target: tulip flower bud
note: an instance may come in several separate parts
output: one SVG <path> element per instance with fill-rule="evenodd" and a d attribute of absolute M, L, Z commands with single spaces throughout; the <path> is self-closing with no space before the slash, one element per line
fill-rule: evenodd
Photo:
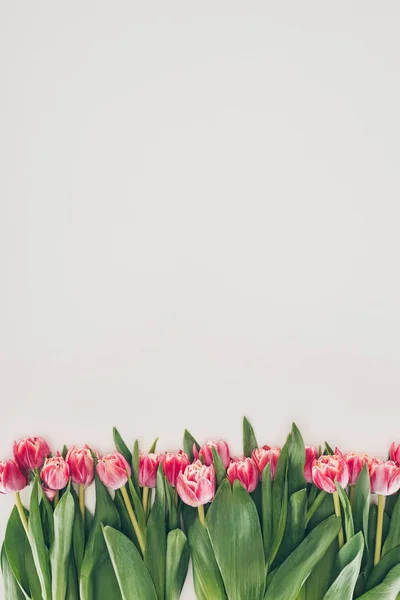
<path fill-rule="evenodd" d="M 261 480 L 263 471 L 267 464 L 270 464 L 271 474 L 272 481 L 275 477 L 276 469 L 279 458 L 281 451 L 280 447 L 270 447 L 265 445 L 261 448 L 257 448 L 253 450 L 252 457 L 259 470 L 260 478 Z"/>
<path fill-rule="evenodd" d="M 127 482 L 131 474 L 131 467 L 122 454 L 116 452 L 114 453 L 102 456 L 99 460 L 96 467 L 98 475 L 103 484 L 108 487 L 115 490 L 123 487 Z"/>
<path fill-rule="evenodd" d="M 183 502 L 192 507 L 199 507 L 211 501 L 215 494 L 216 485 L 215 478 L 215 470 L 213 465 L 207 466 L 202 464 L 201 460 L 197 460 L 196 462 L 187 466 L 184 472 L 181 472 L 178 476 L 176 484 L 176 489 Z"/>
<path fill-rule="evenodd" d="M 138 478 L 140 487 L 154 488 L 156 487 L 157 473 L 158 469 L 161 459 L 161 455 L 156 453 L 151 453 L 147 454 L 141 454 L 140 457 L 139 470 L 139 474 Z"/>
<path fill-rule="evenodd" d="M 305 446 L 306 457 L 305 462 L 304 473 L 305 479 L 307 483 L 312 483 L 313 479 L 312 478 L 312 466 L 314 462 L 318 457 L 318 452 L 315 447 Z"/>
<path fill-rule="evenodd" d="M 376 460 L 371 463 L 370 474 L 371 492 L 384 496 L 388 496 L 397 492 L 400 488 L 400 467 L 397 466 L 395 462 L 391 461 L 383 462 Z"/>
<path fill-rule="evenodd" d="M 371 459 L 367 454 L 361 454 L 349 453 L 344 456 L 348 468 L 349 474 L 349 485 L 355 485 L 360 474 L 365 464 L 369 466 Z"/>
<path fill-rule="evenodd" d="M 259 473 L 258 468 L 254 461 L 250 458 L 242 457 L 244 458 L 236 458 L 232 460 L 227 470 L 227 477 L 232 486 L 235 480 L 239 480 L 243 487 L 250 493 L 255 490 L 259 481 Z"/>
<path fill-rule="evenodd" d="M 27 478 L 24 472 L 20 468 L 18 464 L 13 460 L 8 460 L 0 462 L 0 493 L 5 494 L 7 493 L 18 492 L 25 488 L 27 484 Z"/>
<path fill-rule="evenodd" d="M 69 480 L 70 474 L 69 466 L 62 456 L 58 452 L 57 456 L 51 458 L 47 458 L 41 471 L 40 476 L 42 480 L 47 486 L 49 488 L 57 491 L 63 489 L 67 484 Z"/>
<path fill-rule="evenodd" d="M 42 484 L 42 489 L 48 500 L 51 502 L 53 501 L 57 493 L 57 491 L 49 488 L 44 484 Z"/>
<path fill-rule="evenodd" d="M 399 466 L 400 466 L 400 445 L 397 445 L 393 442 L 390 447 L 390 460 L 394 462 Z"/>
<path fill-rule="evenodd" d="M 45 457 L 50 454 L 50 449 L 45 440 L 40 437 L 29 437 L 14 443 L 14 457 L 19 466 L 28 470 L 33 469 L 40 468 L 43 464 Z"/>
<path fill-rule="evenodd" d="M 94 461 L 89 447 L 86 444 L 83 448 L 71 447 L 67 453 L 66 460 L 69 466 L 72 480 L 75 484 L 79 484 L 87 486 L 91 484 L 94 478 Z M 95 454 L 98 458 L 98 453 L 94 451 Z"/>
<path fill-rule="evenodd" d="M 185 469 L 190 463 L 189 459 L 186 453 L 181 450 L 176 453 L 166 453 L 162 456 L 162 460 L 164 473 L 169 483 L 173 487 L 175 487 L 178 475 L 185 470 Z"/>
<path fill-rule="evenodd" d="M 348 485 L 349 475 L 347 464 L 342 456 L 335 454 L 333 455 L 325 455 L 314 461 L 312 469 L 312 475 L 314 484 L 320 489 L 330 493 L 336 492 L 335 480 L 344 488 Z"/>
<path fill-rule="evenodd" d="M 224 468 L 227 469 L 230 463 L 230 452 L 228 444 L 223 440 L 217 441 L 209 441 L 204 444 L 198 452 L 196 445 L 194 443 L 193 449 L 193 453 L 196 460 L 202 458 L 205 465 L 208 466 L 212 465 L 213 463 L 212 447 L 214 447 L 219 455 L 223 464 Z"/>

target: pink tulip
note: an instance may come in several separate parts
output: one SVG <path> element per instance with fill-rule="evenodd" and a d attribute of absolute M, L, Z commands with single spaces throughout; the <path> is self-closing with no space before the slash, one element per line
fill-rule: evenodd
<path fill-rule="evenodd" d="M 244 458 L 238 458 L 232 459 L 227 471 L 227 476 L 232 486 L 235 480 L 239 480 L 243 487 L 250 493 L 255 490 L 259 481 L 259 472 L 257 466 L 251 458 L 242 457 Z"/>
<path fill-rule="evenodd" d="M 44 484 L 42 484 L 42 489 L 48 500 L 51 502 L 53 501 L 57 493 L 57 491 L 49 488 Z"/>
<path fill-rule="evenodd" d="M 252 458 L 258 468 L 261 480 L 263 471 L 267 464 L 270 464 L 271 474 L 272 481 L 275 477 L 276 470 L 278 461 L 281 451 L 280 447 L 270 447 L 265 445 L 261 448 L 256 448 L 252 454 Z"/>
<path fill-rule="evenodd" d="M 390 460 L 394 462 L 399 466 L 400 466 L 400 445 L 397 445 L 393 442 L 390 447 Z"/>
<path fill-rule="evenodd" d="M 40 468 L 43 464 L 45 457 L 50 454 L 50 449 L 45 440 L 40 437 L 29 437 L 14 443 L 14 457 L 19 466 L 28 470 L 33 469 Z"/>
<path fill-rule="evenodd" d="M 371 459 L 367 454 L 361 454 L 349 453 L 344 456 L 344 459 L 347 465 L 349 473 L 349 485 L 355 485 L 360 474 L 365 464 L 369 467 Z"/>
<path fill-rule="evenodd" d="M 68 465 L 62 456 L 58 454 L 51 458 L 47 458 L 41 471 L 40 476 L 43 482 L 52 490 L 62 490 L 67 484 L 70 477 L 70 470 Z"/>
<path fill-rule="evenodd" d="M 72 480 L 75 484 L 79 484 L 87 486 L 91 484 L 94 478 L 94 461 L 89 447 L 86 445 L 82 448 L 78 448 L 75 446 L 71 447 L 67 453 L 66 460 L 69 466 Z M 98 457 L 98 453 L 94 452 L 97 457 Z"/>
<path fill-rule="evenodd" d="M 18 492 L 25 488 L 28 482 L 25 474 L 14 460 L 8 460 L 0 462 L 0 493 L 5 494 L 7 493 Z"/>
<path fill-rule="evenodd" d="M 394 461 L 381 462 L 376 460 L 372 464 L 370 471 L 371 492 L 384 496 L 388 496 L 397 492 L 400 488 L 400 469 Z"/>
<path fill-rule="evenodd" d="M 193 507 L 199 507 L 211 501 L 215 494 L 216 485 L 215 478 L 215 470 L 213 465 L 207 466 L 202 464 L 200 460 L 197 461 L 187 466 L 184 472 L 179 473 L 176 484 L 176 489 L 183 502 Z"/>
<path fill-rule="evenodd" d="M 230 460 L 230 452 L 228 444 L 223 440 L 217 441 L 209 441 L 204 444 L 198 452 L 196 445 L 194 443 L 193 449 L 193 453 L 196 460 L 202 458 L 206 466 L 212 465 L 213 463 L 212 447 L 214 447 L 219 455 L 225 469 L 229 466 Z"/>
<path fill-rule="evenodd" d="M 320 489 L 330 493 L 336 492 L 336 487 L 334 482 L 337 481 L 343 489 L 348 485 L 349 477 L 349 473 L 347 465 L 343 457 L 339 455 L 335 454 L 333 455 L 325 455 L 314 461 L 312 469 L 312 475 L 314 484 Z"/>
<path fill-rule="evenodd" d="M 98 475 L 103 484 L 108 487 L 115 490 L 124 486 L 127 482 L 131 474 L 131 467 L 122 454 L 115 452 L 114 453 L 102 456 L 99 460 L 96 467 Z"/>
<path fill-rule="evenodd" d="M 186 453 L 181 450 L 176 453 L 166 453 L 162 456 L 162 460 L 164 473 L 169 483 L 173 487 L 175 487 L 178 475 L 185 470 L 185 469 L 190 463 L 189 459 Z"/>
<path fill-rule="evenodd" d="M 161 460 L 161 455 L 157 453 L 151 453 L 147 454 L 141 454 L 140 457 L 139 470 L 139 474 L 138 478 L 140 487 L 154 488 L 156 487 L 157 475 L 158 468 Z"/>
<path fill-rule="evenodd" d="M 318 451 L 316 447 L 305 446 L 306 457 L 305 462 L 304 473 L 305 479 L 307 483 L 313 483 L 312 474 L 312 466 L 314 462 L 318 457 Z"/>

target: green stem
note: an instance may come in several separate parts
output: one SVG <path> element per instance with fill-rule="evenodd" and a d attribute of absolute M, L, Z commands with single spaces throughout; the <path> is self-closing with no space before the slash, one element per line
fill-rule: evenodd
<path fill-rule="evenodd" d="M 83 525 L 85 521 L 85 485 L 83 484 L 79 484 L 78 489 L 79 502 L 80 510 L 82 517 Z"/>
<path fill-rule="evenodd" d="M 375 547 L 374 562 L 374 566 L 376 566 L 380 560 L 381 556 L 382 542 L 383 524 L 384 512 L 385 507 L 386 497 L 382 495 L 378 495 L 378 511 L 377 515 L 376 538 Z"/>
<path fill-rule="evenodd" d="M 334 492 L 333 495 L 333 499 L 334 503 L 335 513 L 337 517 L 341 518 L 341 514 L 340 501 L 338 494 L 338 492 Z M 344 543 L 344 536 L 343 529 L 341 526 L 338 536 L 338 540 L 339 550 L 343 547 Z"/>
<path fill-rule="evenodd" d="M 28 526 L 28 522 L 26 517 L 24 508 L 21 501 L 20 494 L 19 492 L 16 492 L 16 503 L 17 509 L 27 537 L 28 537 L 29 533 Z"/>
<path fill-rule="evenodd" d="M 198 505 L 198 513 L 200 522 L 205 528 L 206 526 L 204 506 L 205 505 L 200 505 L 199 507 Z"/>
<path fill-rule="evenodd" d="M 149 489 L 148 487 L 144 487 L 143 490 L 143 494 L 142 499 L 143 509 L 146 516 L 147 514 L 148 505 L 149 495 Z"/>
<path fill-rule="evenodd" d="M 123 497 L 128 514 L 135 532 L 141 550 L 143 555 L 145 551 L 145 543 L 143 538 L 142 533 L 135 515 L 133 509 L 132 505 L 130 501 L 128 493 L 124 485 L 121 489 L 121 493 Z"/>
<path fill-rule="evenodd" d="M 59 501 L 59 490 L 57 490 L 55 495 L 54 498 L 54 507 L 55 509 Z"/>
<path fill-rule="evenodd" d="M 355 493 L 355 485 L 351 485 L 350 487 L 350 491 L 349 495 L 350 505 L 353 510 L 354 503 Z"/>
<path fill-rule="evenodd" d="M 177 490 L 175 488 L 174 493 L 174 503 L 176 507 L 178 507 L 178 503 L 179 499 Z"/>

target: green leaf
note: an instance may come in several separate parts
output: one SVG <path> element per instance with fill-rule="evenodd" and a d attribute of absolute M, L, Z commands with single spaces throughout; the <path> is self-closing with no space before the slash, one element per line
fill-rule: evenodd
<path fill-rule="evenodd" d="M 290 441 L 290 434 L 281 452 L 278 461 L 272 491 L 272 517 L 273 535 L 275 536 L 279 524 L 281 519 L 281 514 L 282 504 L 284 500 L 285 489 L 285 481 L 287 481 L 288 457 L 288 452 Z"/>
<path fill-rule="evenodd" d="M 393 568 L 389 572 L 382 583 L 360 596 L 358 600 L 396 600 L 397 596 L 400 592 L 400 563 Z"/>
<path fill-rule="evenodd" d="M 370 503 L 370 482 L 368 468 L 367 464 L 364 464 L 363 468 L 359 476 L 355 485 L 354 494 L 353 513 L 354 529 L 355 533 L 362 532 L 364 536 L 364 540 L 367 550 L 368 546 L 368 519 Z"/>
<path fill-rule="evenodd" d="M 5 595 L 5 599 L 16 600 L 24 600 L 29 597 L 22 591 L 16 580 L 12 569 L 8 560 L 6 552 L 3 544 L 1 549 L 0 560 L 3 580 Z"/>
<path fill-rule="evenodd" d="M 73 487 L 71 485 L 70 492 L 74 500 L 74 507 L 75 505 L 74 516 L 72 538 L 72 545 L 76 570 L 78 575 L 80 574 L 80 571 L 83 560 L 85 548 L 85 528 L 80 509 L 78 497 Z M 85 516 L 86 518 L 86 511 Z"/>
<path fill-rule="evenodd" d="M 217 489 L 221 483 L 226 476 L 226 471 L 221 458 L 217 451 L 216 451 L 215 447 L 211 447 L 212 452 L 213 460 L 215 470 Z"/>
<path fill-rule="evenodd" d="M 114 426 L 113 431 L 113 437 L 116 448 L 124 457 L 130 465 L 132 462 L 132 454 L 128 447 L 121 436 L 118 430 Z"/>
<path fill-rule="evenodd" d="M 140 547 L 131 521 L 124 501 L 120 490 L 116 490 L 114 500 L 115 505 L 118 511 L 121 523 L 121 531 L 130 539 L 134 542 L 139 551 Z"/>
<path fill-rule="evenodd" d="M 28 582 L 29 584 L 30 595 L 33 600 L 42 600 L 41 587 L 34 561 L 30 544 L 28 538 L 26 538 L 25 545 L 25 564 Z"/>
<path fill-rule="evenodd" d="M 149 573 L 136 547 L 131 540 L 123 534 L 110 526 L 106 526 L 103 530 L 104 536 L 111 559 L 121 592 L 123 600 L 157 600 L 157 593 Z"/>
<path fill-rule="evenodd" d="M 326 498 L 327 496 L 327 492 L 320 490 L 318 494 L 308 510 L 306 516 L 306 525 L 307 525 L 318 510 Z"/>
<path fill-rule="evenodd" d="M 141 489 L 139 485 L 139 475 L 140 457 L 140 453 L 139 444 L 138 440 L 135 440 L 133 451 L 132 464 L 132 476 L 131 476 L 134 488 L 135 488 L 136 494 L 139 499 L 141 499 Z"/>
<path fill-rule="evenodd" d="M 22 589 L 29 595 L 29 584 L 25 562 L 25 550 L 26 534 L 23 526 L 16 506 L 14 506 L 7 525 L 4 543 L 4 550 L 7 555 L 7 565 L 12 569 L 13 575 Z"/>
<path fill-rule="evenodd" d="M 170 485 L 166 477 L 164 477 L 164 483 L 166 495 L 167 502 L 167 506 L 168 520 L 167 530 L 170 531 L 179 527 L 179 502 L 177 493 L 175 488 Z"/>
<path fill-rule="evenodd" d="M 282 563 L 303 540 L 305 536 L 307 503 L 307 490 L 305 488 L 297 491 L 290 496 L 288 506 L 286 527 L 283 539 L 279 550 L 277 563 Z"/>
<path fill-rule="evenodd" d="M 166 568 L 166 581 L 165 600 L 179 600 L 183 586 L 185 582 L 188 570 L 190 554 L 188 542 L 184 533 L 179 529 L 175 529 L 168 534 L 167 541 Z"/>
<path fill-rule="evenodd" d="M 287 520 L 288 506 L 288 482 L 286 478 L 284 484 L 284 489 L 280 509 L 280 517 L 277 528 L 275 534 L 273 538 L 271 550 L 268 559 L 268 568 L 276 566 L 274 565 L 274 561 L 282 542 L 285 532 Z"/>
<path fill-rule="evenodd" d="M 324 454 L 327 455 L 334 455 L 335 453 L 335 452 L 330 445 L 326 442 L 325 443 L 325 449 Z"/>
<path fill-rule="evenodd" d="M 305 456 L 305 447 L 303 439 L 299 430 L 293 422 L 291 434 L 289 438 L 288 455 L 288 491 L 289 497 L 296 492 L 307 487 L 304 474 Z"/>
<path fill-rule="evenodd" d="M 128 478 L 128 486 L 129 490 L 133 503 L 135 513 L 138 523 L 140 529 L 142 533 L 143 539 L 145 539 L 146 531 L 146 515 L 145 515 L 142 502 L 136 491 L 135 487 L 131 478 Z M 149 498 L 149 506 L 150 504 L 150 496 Z"/>
<path fill-rule="evenodd" d="M 190 461 L 192 462 L 194 458 L 193 449 L 194 444 L 199 452 L 200 446 L 196 440 L 190 433 L 189 431 L 185 429 L 184 433 L 183 444 L 184 451 L 188 456 Z"/>
<path fill-rule="evenodd" d="M 95 568 L 92 575 L 93 585 L 93 596 L 94 600 L 122 600 L 122 597 L 118 581 L 115 574 L 113 565 L 108 554 L 107 557 L 100 562 Z"/>
<path fill-rule="evenodd" d="M 382 583 L 384 579 L 390 570 L 395 566 L 400 563 L 400 545 L 391 550 L 383 557 L 381 559 L 371 572 L 368 578 L 366 585 L 366 591 L 367 591 Z"/>
<path fill-rule="evenodd" d="M 368 548 L 366 566 L 365 568 L 367 577 L 373 568 L 375 544 L 376 533 L 377 519 L 377 504 L 372 504 L 369 509 L 368 530 Z"/>
<path fill-rule="evenodd" d="M 306 581 L 314 567 L 323 556 L 338 534 L 341 526 L 341 520 L 334 516 L 332 516 L 318 525 L 292 553 L 279 568 L 266 593 L 265 600 L 296 600 L 305 581 Z"/>
<path fill-rule="evenodd" d="M 161 462 L 157 473 L 156 497 L 148 520 L 146 535 L 145 563 L 154 583 L 157 594 L 159 600 L 164 600 L 164 594 L 166 570 L 166 553 L 167 549 L 166 526 L 166 499 L 164 485 L 164 479 L 162 463 Z"/>
<path fill-rule="evenodd" d="M 392 516 L 390 520 L 390 525 L 388 534 L 382 549 L 382 556 L 386 555 L 389 552 L 394 548 L 400 544 L 400 496 L 398 496 L 395 505 L 393 509 Z"/>
<path fill-rule="evenodd" d="M 90 534 L 87 543 L 81 569 L 80 580 L 80 588 L 81 600 L 92 600 L 93 596 L 93 587 L 92 574 L 97 565 L 107 558 L 107 550 L 101 527 L 102 524 L 117 528 L 121 527 L 118 512 L 108 491 L 96 474 L 95 478 L 96 498 L 96 505 L 94 517 Z"/>
<path fill-rule="evenodd" d="M 347 542 L 354 536 L 354 526 L 352 512 L 350 504 L 349 499 L 346 493 L 337 481 L 335 481 L 336 489 L 339 497 L 343 512 L 344 518 L 344 529 Z"/>
<path fill-rule="evenodd" d="M 50 556 L 52 579 L 52 600 L 65 600 L 68 578 L 70 552 L 72 543 L 72 536 L 74 519 L 75 505 L 73 498 L 69 490 L 61 498 L 54 512 L 54 540 L 50 550 Z"/>
<path fill-rule="evenodd" d="M 222 577 L 217 564 L 209 536 L 205 527 L 200 523 L 197 510 L 186 505 L 183 505 L 183 517 L 188 537 L 191 554 L 193 569 L 193 579 L 195 592 L 197 600 L 227 600 Z"/>
<path fill-rule="evenodd" d="M 154 441 L 152 445 L 149 450 L 149 454 L 154 453 L 156 449 L 159 438 L 158 436 Z"/>
<path fill-rule="evenodd" d="M 338 576 L 330 587 L 323 600 L 352 600 L 354 591 L 356 585 L 360 570 L 364 547 L 363 533 L 359 532 L 348 541 L 338 553 L 336 569 Z"/>
<path fill-rule="evenodd" d="M 53 507 L 52 505 L 46 496 L 40 484 L 39 489 L 39 501 L 41 513 L 41 517 L 44 536 L 45 538 L 45 542 L 48 548 L 52 544 L 54 537 Z"/>
<path fill-rule="evenodd" d="M 271 468 L 270 464 L 267 464 L 262 473 L 262 526 L 264 550 L 264 554 L 266 562 L 271 551 L 272 543 L 272 483 L 270 473 Z"/>
<path fill-rule="evenodd" d="M 232 489 L 228 480 L 224 480 L 220 486 L 207 514 L 206 521 L 211 542 L 222 576 L 229 599 L 236 600 L 250 599 L 255 600 L 262 598 L 265 584 L 265 571 L 264 552 L 260 524 L 256 508 L 253 501 L 239 481 L 235 481 Z"/>
<path fill-rule="evenodd" d="M 35 565 L 38 575 L 44 600 L 51 600 L 51 587 L 50 570 L 48 549 L 45 543 L 43 530 L 40 513 L 39 502 L 39 484 L 38 475 L 36 475 L 34 480 L 30 502 L 30 511 L 28 531 L 29 531 L 29 540 Z"/>
<path fill-rule="evenodd" d="M 245 416 L 243 419 L 243 455 L 246 457 L 251 457 L 254 449 L 258 448 L 257 440 L 252 426 Z"/>
<path fill-rule="evenodd" d="M 66 600 L 80 600 L 79 593 L 79 582 L 75 562 L 74 558 L 71 554 L 70 559 L 68 566 L 68 576 L 66 596 L 65 595 Z"/>

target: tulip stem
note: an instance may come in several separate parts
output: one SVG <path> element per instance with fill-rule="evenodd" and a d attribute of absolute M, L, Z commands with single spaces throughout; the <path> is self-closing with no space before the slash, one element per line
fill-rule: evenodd
<path fill-rule="evenodd" d="M 350 505 L 353 510 L 355 494 L 355 485 L 351 485 L 350 488 L 350 496 L 349 501 L 350 499 Z"/>
<path fill-rule="evenodd" d="M 141 550 L 143 555 L 145 551 L 145 545 L 141 530 L 133 510 L 132 504 L 131 504 L 128 493 L 125 486 L 121 487 L 121 493 L 123 497 L 127 511 L 130 519 L 138 541 Z"/>
<path fill-rule="evenodd" d="M 174 503 L 176 507 L 178 507 L 178 503 L 179 499 L 177 490 L 175 488 L 174 493 Z"/>
<path fill-rule="evenodd" d="M 143 508 L 145 515 L 147 515 L 148 504 L 149 496 L 149 488 L 145 486 L 144 488 L 143 486 L 143 494 L 142 498 Z"/>
<path fill-rule="evenodd" d="M 333 491 L 333 497 L 335 513 L 337 517 L 341 518 L 341 514 L 340 501 L 338 494 L 339 493 L 335 491 L 334 493 Z M 344 535 L 342 525 L 338 534 L 338 538 L 339 550 L 343 547 L 344 543 Z"/>
<path fill-rule="evenodd" d="M 27 537 L 29 536 L 28 522 L 26 516 L 23 505 L 22 504 L 20 496 L 20 494 L 17 490 L 16 495 L 16 504 L 19 515 Z"/>
<path fill-rule="evenodd" d="M 83 525 L 85 521 L 85 485 L 83 484 L 79 484 L 78 487 L 79 502 L 80 510 L 82 517 Z"/>
<path fill-rule="evenodd" d="M 59 490 L 57 490 L 54 497 L 54 507 L 55 509 L 59 501 Z"/>
<path fill-rule="evenodd" d="M 198 512 L 200 523 L 204 526 L 202 527 L 206 527 L 204 505 L 200 505 L 199 507 L 198 505 Z"/>
<path fill-rule="evenodd" d="M 383 523 L 385 505 L 386 497 L 379 494 L 378 497 L 378 510 L 377 517 L 376 536 L 375 549 L 374 562 L 374 566 L 376 566 L 380 560 L 381 556 L 382 541 Z"/>

